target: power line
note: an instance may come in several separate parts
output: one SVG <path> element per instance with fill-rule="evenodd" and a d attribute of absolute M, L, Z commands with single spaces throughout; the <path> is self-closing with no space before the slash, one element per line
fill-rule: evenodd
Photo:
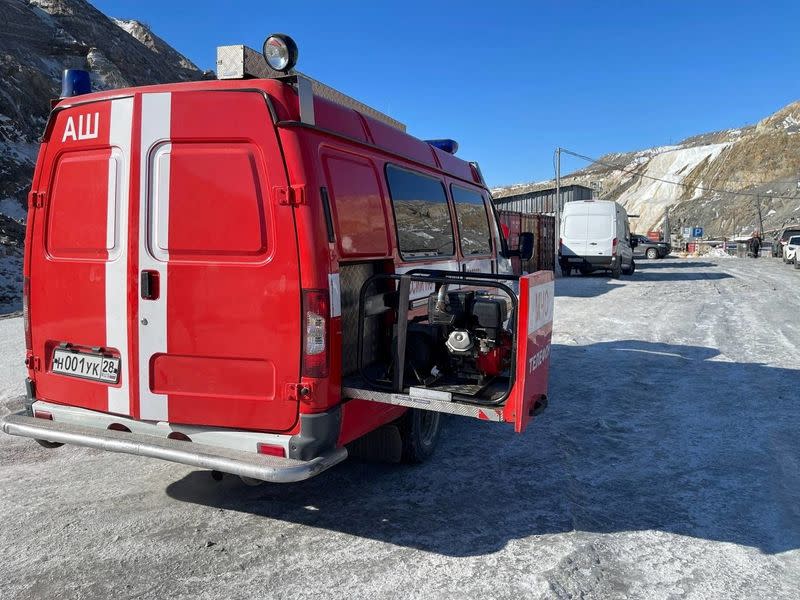
<path fill-rule="evenodd" d="M 561 152 L 571 155 L 594 164 L 602 165 L 613 170 L 619 171 L 633 176 L 704 192 L 735 195 L 753 197 L 765 196 L 771 198 L 789 200 L 797 200 L 798 196 L 780 196 L 764 193 L 746 192 L 711 188 L 698 185 L 693 185 L 678 181 L 674 181 L 640 173 L 628 168 L 610 163 L 571 151 L 561 147 Z"/>

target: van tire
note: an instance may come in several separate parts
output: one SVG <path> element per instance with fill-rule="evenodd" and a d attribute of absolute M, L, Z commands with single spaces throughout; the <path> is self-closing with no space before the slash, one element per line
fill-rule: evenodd
<path fill-rule="evenodd" d="M 659 258 L 658 252 L 656 248 L 648 248 L 646 252 L 646 258 L 652 260 Z"/>
<path fill-rule="evenodd" d="M 613 266 L 611 270 L 611 278 L 614 279 L 618 279 L 620 278 L 622 274 L 621 261 L 620 262 Z"/>
<path fill-rule="evenodd" d="M 627 269 L 622 269 L 622 273 L 627 276 L 632 275 L 633 275 L 636 269 L 636 265 L 634 260 L 632 258 L 630 265 Z"/>
<path fill-rule="evenodd" d="M 39 439 L 34 439 L 38 444 L 45 448 L 52 449 L 58 448 L 64 446 L 64 443 L 53 442 Z"/>
<path fill-rule="evenodd" d="M 441 413 L 411 408 L 398 422 L 402 443 L 402 462 L 416 464 L 423 462 L 433 454 L 439 438 L 441 427 Z"/>

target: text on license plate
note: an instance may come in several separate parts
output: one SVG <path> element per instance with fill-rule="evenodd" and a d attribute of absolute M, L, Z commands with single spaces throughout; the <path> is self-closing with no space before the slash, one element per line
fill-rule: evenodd
<path fill-rule="evenodd" d="M 108 357 L 99 355 L 56 349 L 53 356 L 52 365 L 52 372 L 67 375 L 105 382 L 114 383 L 118 382 L 120 358 L 114 357 Z"/>

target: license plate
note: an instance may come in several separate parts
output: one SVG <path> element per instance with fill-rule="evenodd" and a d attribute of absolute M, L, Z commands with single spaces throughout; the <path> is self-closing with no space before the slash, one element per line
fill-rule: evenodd
<path fill-rule="evenodd" d="M 52 372 L 65 375 L 109 383 L 117 383 L 119 376 L 119 369 L 120 359 L 116 357 L 109 357 L 100 355 L 56 349 L 53 356 L 52 367 Z"/>

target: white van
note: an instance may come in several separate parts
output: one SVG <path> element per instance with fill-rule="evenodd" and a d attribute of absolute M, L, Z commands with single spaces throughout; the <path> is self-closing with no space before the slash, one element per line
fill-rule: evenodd
<path fill-rule="evenodd" d="M 636 270 L 632 247 L 637 243 L 631 239 L 627 213 L 621 205 L 615 202 L 590 200 L 568 202 L 565 206 L 561 217 L 559 252 L 559 263 L 563 276 L 569 276 L 574 269 L 585 275 L 597 270 L 609 270 L 613 278 L 619 278 L 621 274 L 630 275 Z"/>

